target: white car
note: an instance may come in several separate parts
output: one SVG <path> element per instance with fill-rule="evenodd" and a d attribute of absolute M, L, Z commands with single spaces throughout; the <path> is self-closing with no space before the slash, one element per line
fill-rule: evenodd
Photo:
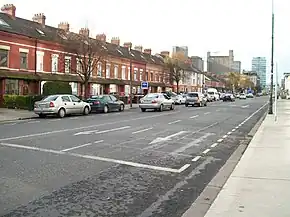
<path fill-rule="evenodd" d="M 144 112 L 148 109 L 155 109 L 153 110 L 158 111 L 162 112 L 165 108 L 166 109 L 174 110 L 175 106 L 175 102 L 166 94 L 158 93 L 151 93 L 149 94 L 148 94 L 140 100 L 140 102 L 139 106 L 142 112 Z"/>
<path fill-rule="evenodd" d="M 246 94 L 242 93 L 239 95 L 239 99 L 246 99 L 246 97 L 247 99 Z"/>
<path fill-rule="evenodd" d="M 81 100 L 77 97 L 73 95 L 65 94 L 61 94 L 57 95 L 51 95 L 46 97 L 40 101 L 34 103 L 34 112 L 40 116 L 38 117 L 44 117 L 48 115 L 56 115 L 61 118 L 65 117 L 68 114 L 82 114 L 87 115 L 90 113 L 91 109 L 90 104 L 85 102 Z"/>

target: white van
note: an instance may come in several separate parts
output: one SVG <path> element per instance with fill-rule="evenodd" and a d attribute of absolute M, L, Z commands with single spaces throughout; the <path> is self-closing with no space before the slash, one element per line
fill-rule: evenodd
<path fill-rule="evenodd" d="M 209 95 L 216 101 L 220 100 L 220 97 L 218 92 L 217 89 L 213 88 L 208 88 L 207 93 Z"/>

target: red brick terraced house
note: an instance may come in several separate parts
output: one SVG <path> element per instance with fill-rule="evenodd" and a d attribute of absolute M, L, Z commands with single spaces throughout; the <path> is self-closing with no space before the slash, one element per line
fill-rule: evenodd
<path fill-rule="evenodd" d="M 61 42 L 66 39 L 66 34 L 77 34 L 69 32 L 69 24 L 64 22 L 60 23 L 57 28 L 46 25 L 46 18 L 44 14 L 35 14 L 31 21 L 16 17 L 16 7 L 10 3 L 1 7 L 0 20 L 0 103 L 4 94 L 15 94 L 20 95 L 37 94 L 41 94 L 43 84 L 47 81 L 66 81 L 71 83 L 73 94 L 82 95 L 81 80 L 79 75 L 73 72 L 77 64 L 76 57 L 68 52 Z M 132 49 L 132 43 L 125 43 L 121 47 L 119 38 L 112 38 L 110 43 L 106 42 L 106 34 L 98 34 L 95 39 L 104 42 L 108 55 L 99 63 L 97 69 L 93 72 L 89 82 L 91 94 L 115 93 L 127 95 L 130 91 L 130 64 L 132 67 L 132 79 L 133 93 L 143 93 L 140 87 L 143 80 L 149 83 L 149 92 L 163 91 L 172 87 L 162 56 L 151 54 L 151 49 L 143 49 L 139 46 Z M 83 27 L 78 34 L 89 34 L 89 29 Z"/>

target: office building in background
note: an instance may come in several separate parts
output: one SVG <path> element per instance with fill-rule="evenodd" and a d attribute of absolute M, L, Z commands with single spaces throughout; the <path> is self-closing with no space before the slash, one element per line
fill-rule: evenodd
<path fill-rule="evenodd" d="M 252 60 L 252 71 L 258 72 L 257 73 L 260 79 L 260 84 L 262 88 L 265 88 L 266 86 L 266 77 L 267 71 L 266 73 L 267 66 L 267 62 L 265 57 L 253 57 Z"/>
<path fill-rule="evenodd" d="M 176 53 L 181 53 L 182 54 L 186 57 L 188 57 L 188 47 L 186 46 L 174 46 L 173 49 L 172 53 L 173 57 Z"/>

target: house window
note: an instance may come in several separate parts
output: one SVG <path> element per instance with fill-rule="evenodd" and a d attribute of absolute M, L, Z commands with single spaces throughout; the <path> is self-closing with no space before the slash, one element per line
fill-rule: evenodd
<path fill-rule="evenodd" d="M 159 78 L 157 73 L 155 76 L 155 81 L 158 82 L 159 82 Z"/>
<path fill-rule="evenodd" d="M 19 80 L 15 79 L 6 79 L 5 82 L 5 94 L 7 94 L 18 95 L 19 93 Z"/>
<path fill-rule="evenodd" d="M 106 67 L 106 78 L 110 78 L 110 64 L 107 64 Z"/>
<path fill-rule="evenodd" d="M 114 69 L 114 78 L 118 78 L 118 66 L 115 66 Z"/>
<path fill-rule="evenodd" d="M 98 77 L 102 77 L 102 64 L 100 63 L 98 63 L 97 71 L 97 75 Z"/>
<path fill-rule="evenodd" d="M 77 61 L 76 65 L 78 65 L 76 67 L 77 73 L 82 73 L 83 72 L 82 67 L 82 60 L 78 58 L 75 60 Z"/>
<path fill-rule="evenodd" d="M 52 68 L 51 69 L 52 73 L 56 73 L 58 70 L 58 55 L 56 54 L 52 54 L 51 57 L 52 59 L 51 60 Z"/>
<path fill-rule="evenodd" d="M 28 57 L 28 53 L 22 52 L 20 52 L 20 69 L 27 69 Z"/>
<path fill-rule="evenodd" d="M 125 80 L 126 78 L 125 77 L 126 71 L 126 67 L 124 66 L 122 66 L 122 74 L 121 72 L 122 76 L 122 79 Z"/>
<path fill-rule="evenodd" d="M 37 58 L 36 56 L 37 60 L 36 58 L 37 65 L 36 66 L 36 70 L 39 72 L 43 71 L 43 59 L 44 53 L 40 51 L 37 51 Z"/>
<path fill-rule="evenodd" d="M 146 71 L 145 76 L 145 80 L 148 81 L 149 77 L 148 79 L 149 73 L 150 72 Z"/>
<path fill-rule="evenodd" d="M 71 57 L 67 56 L 65 56 L 65 73 L 68 74 L 71 72 Z"/>
<path fill-rule="evenodd" d="M 142 81 L 143 79 L 143 70 L 140 70 L 139 80 Z"/>
<path fill-rule="evenodd" d="M 9 50 L 4 49 L 0 49 L 0 67 L 8 67 L 8 54 Z"/>
<path fill-rule="evenodd" d="M 153 81 L 154 81 L 154 75 L 152 71 L 150 74 L 150 80 Z"/>
<path fill-rule="evenodd" d="M 134 69 L 134 79 L 136 82 L 137 78 L 137 69 Z"/>

